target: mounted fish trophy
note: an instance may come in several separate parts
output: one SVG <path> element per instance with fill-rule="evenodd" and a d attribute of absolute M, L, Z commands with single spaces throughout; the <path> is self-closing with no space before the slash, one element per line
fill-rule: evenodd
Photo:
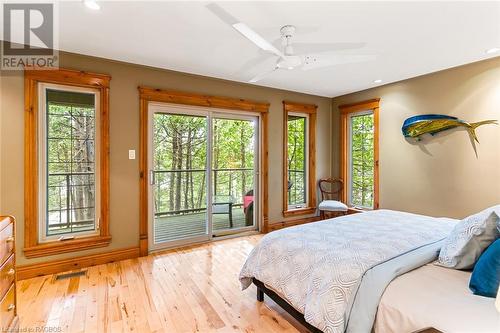
<path fill-rule="evenodd" d="M 487 120 L 474 123 L 469 123 L 452 116 L 433 114 L 429 114 L 425 115 L 420 115 L 411 117 L 405 120 L 402 127 L 402 132 L 404 136 L 414 138 L 418 141 L 420 141 L 422 135 L 427 134 L 434 135 L 439 132 L 459 127 L 465 127 L 473 139 L 479 143 L 479 141 L 476 135 L 475 130 L 477 127 L 488 124 L 498 124 L 497 120 Z"/>

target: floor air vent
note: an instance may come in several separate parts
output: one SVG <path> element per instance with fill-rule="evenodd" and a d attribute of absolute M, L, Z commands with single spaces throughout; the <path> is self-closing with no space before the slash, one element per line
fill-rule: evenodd
<path fill-rule="evenodd" d="M 56 275 L 56 280 L 60 280 L 69 278 L 82 276 L 86 275 L 87 270 L 82 270 L 84 271 L 80 271 L 65 273 Z"/>

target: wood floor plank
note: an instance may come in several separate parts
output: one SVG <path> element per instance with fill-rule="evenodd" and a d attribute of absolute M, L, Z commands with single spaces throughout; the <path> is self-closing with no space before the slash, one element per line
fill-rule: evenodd
<path fill-rule="evenodd" d="M 285 333 L 308 332 L 267 297 L 264 303 L 257 302 L 255 298 L 256 290 L 253 286 L 241 292 L 238 274 L 247 256 L 262 236 L 254 235 L 165 251 L 143 257 L 88 268 L 85 275 L 58 280 L 52 275 L 20 281 L 18 290 L 20 329 L 28 332 L 30 328 L 49 326 L 61 327 L 62 332 L 92 333 L 99 332 L 145 332 L 185 333 L 190 332 L 213 333 L 243 332 L 248 333 Z"/>

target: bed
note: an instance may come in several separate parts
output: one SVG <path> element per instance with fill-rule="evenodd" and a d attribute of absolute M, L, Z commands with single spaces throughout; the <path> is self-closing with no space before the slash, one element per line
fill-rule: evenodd
<path fill-rule="evenodd" d="M 458 221 L 453 219 L 431 217 L 388 210 L 377 210 L 283 229 L 266 235 L 250 254 L 240 273 L 240 280 L 243 290 L 253 283 L 258 287 L 257 299 L 262 300 L 264 292 L 313 332 L 339 333 L 344 332 L 370 332 L 374 326 L 379 328 L 379 332 L 385 332 L 385 327 L 393 327 L 388 318 L 392 316 L 387 308 L 380 308 L 382 312 L 376 313 L 382 298 L 389 297 L 389 293 L 383 294 L 386 287 L 397 277 L 426 265 L 435 260 L 444 240 Z M 395 331 L 402 332 L 395 326 Z M 391 304 L 391 300 L 383 304 Z"/>
<path fill-rule="evenodd" d="M 496 310 L 494 304 L 496 299 L 473 295 L 468 288 L 471 272 L 444 268 L 431 263 L 398 277 L 388 285 L 380 301 L 374 328 L 374 333 L 390 333 L 413 332 L 425 327 L 433 327 L 443 332 L 472 332 L 477 333 L 500 332 L 500 314 Z"/>

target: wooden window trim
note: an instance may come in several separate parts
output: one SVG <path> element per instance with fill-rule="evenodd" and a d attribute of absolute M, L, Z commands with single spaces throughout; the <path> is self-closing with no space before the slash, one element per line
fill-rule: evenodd
<path fill-rule="evenodd" d="M 148 254 L 148 182 L 147 178 L 148 158 L 148 103 L 153 102 L 167 103 L 218 108 L 221 110 L 234 111 L 234 110 L 258 112 L 261 114 L 262 128 L 261 166 L 260 179 L 262 186 L 262 212 L 263 216 L 262 227 L 263 232 L 268 232 L 268 163 L 268 123 L 269 103 L 256 102 L 248 100 L 217 96 L 213 96 L 169 90 L 165 90 L 138 86 L 140 101 L 139 105 L 140 117 L 140 138 L 139 153 L 140 175 L 140 218 L 139 228 L 140 238 L 140 255 L 144 256 Z"/>
<path fill-rule="evenodd" d="M 283 185 L 283 210 L 282 212 L 284 217 L 297 216 L 316 213 L 316 129 L 317 105 L 299 103 L 287 101 L 283 101 Z M 288 176 L 288 151 L 287 147 L 288 143 L 288 112 L 299 113 L 303 113 L 308 115 L 308 149 L 309 153 L 308 160 L 308 206 L 300 209 L 289 209 L 288 204 Z"/>
<path fill-rule="evenodd" d="M 27 258 L 34 258 L 107 246 L 111 241 L 109 230 L 109 84 L 111 77 L 107 75 L 65 69 L 51 70 L 43 70 L 25 69 L 24 74 L 25 96 L 25 137 L 24 158 L 25 162 L 24 173 L 25 186 L 24 193 L 25 212 L 24 227 L 24 253 Z M 38 83 L 49 83 L 62 85 L 98 89 L 100 94 L 100 122 L 99 126 L 100 144 L 100 216 L 99 235 L 77 238 L 69 240 L 43 243 L 39 243 L 38 198 L 38 148 L 37 143 L 38 135 L 37 131 L 38 125 Z"/>
<path fill-rule="evenodd" d="M 374 195 L 374 209 L 379 209 L 379 107 L 380 99 L 376 98 L 356 103 L 339 105 L 341 120 L 341 176 L 344 181 L 345 186 L 342 192 L 342 201 L 347 203 L 348 175 L 348 141 L 347 137 L 348 129 L 348 118 L 349 114 L 366 110 L 372 110 L 374 117 Z"/>

